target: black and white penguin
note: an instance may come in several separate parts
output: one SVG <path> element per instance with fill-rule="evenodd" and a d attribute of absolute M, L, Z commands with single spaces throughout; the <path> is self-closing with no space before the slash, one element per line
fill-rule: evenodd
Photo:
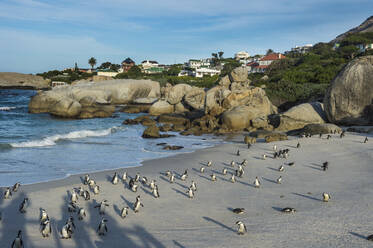
<path fill-rule="evenodd" d="M 90 195 L 89 191 L 85 190 L 83 193 L 83 197 L 86 201 L 89 200 L 90 200 Z"/>
<path fill-rule="evenodd" d="M 49 236 L 52 232 L 51 225 L 49 219 L 44 220 L 41 224 L 42 225 L 41 228 L 41 233 L 43 237 L 43 238 L 48 237 L 49 237 Z"/>
<path fill-rule="evenodd" d="M 197 191 L 196 183 L 193 181 L 192 182 L 190 188 L 192 188 L 193 191 Z"/>
<path fill-rule="evenodd" d="M 98 195 L 100 193 L 100 189 L 99 185 L 95 184 L 93 188 L 93 191 L 95 195 Z"/>
<path fill-rule="evenodd" d="M 96 185 L 96 183 L 93 179 L 89 179 L 88 184 L 91 189 L 95 187 L 94 186 Z"/>
<path fill-rule="evenodd" d="M 208 161 L 207 166 L 210 167 L 212 166 L 212 161 Z"/>
<path fill-rule="evenodd" d="M 282 164 L 278 169 L 279 172 L 283 172 L 284 170 L 284 166 Z"/>
<path fill-rule="evenodd" d="M 262 157 L 263 160 L 267 159 L 266 158 L 266 154 L 263 154 Z"/>
<path fill-rule="evenodd" d="M 295 162 L 290 162 L 286 164 L 289 166 L 294 166 L 295 164 Z"/>
<path fill-rule="evenodd" d="M 115 172 L 113 177 L 112 178 L 111 183 L 112 181 L 113 186 L 114 185 L 118 184 L 119 180 L 119 178 L 117 172 Z"/>
<path fill-rule="evenodd" d="M 293 208 L 289 207 L 286 207 L 282 209 L 281 212 L 286 213 L 294 213 L 297 211 Z"/>
<path fill-rule="evenodd" d="M 80 186 L 80 187 L 76 189 L 75 187 L 74 190 L 76 190 L 78 194 L 78 195 L 83 197 L 84 193 L 84 190 L 82 186 Z"/>
<path fill-rule="evenodd" d="M 45 209 L 40 208 L 40 212 L 41 210 L 40 215 L 40 221 L 42 224 L 45 220 L 49 219 L 49 217 Z"/>
<path fill-rule="evenodd" d="M 323 200 L 324 202 L 328 202 L 331 198 L 329 194 L 325 192 L 321 195 L 323 196 Z"/>
<path fill-rule="evenodd" d="M 370 235 L 366 238 L 368 239 L 366 240 L 373 241 L 373 233 L 372 235 Z"/>
<path fill-rule="evenodd" d="M 152 190 L 155 186 L 156 181 L 152 179 L 149 185 L 149 186 Z"/>
<path fill-rule="evenodd" d="M 146 186 L 147 184 L 148 186 L 148 181 L 147 177 L 143 176 L 141 179 L 141 183 Z"/>
<path fill-rule="evenodd" d="M 122 180 L 124 183 L 127 179 L 127 171 L 125 171 L 122 176 Z"/>
<path fill-rule="evenodd" d="M 14 184 L 12 190 L 14 191 L 12 192 L 17 192 L 20 186 L 20 183 L 18 182 Z"/>
<path fill-rule="evenodd" d="M 282 176 L 281 176 L 276 180 L 278 184 L 281 184 L 282 182 Z"/>
<path fill-rule="evenodd" d="M 131 188 L 131 191 L 136 192 L 137 192 L 138 185 L 137 184 L 133 184 Z"/>
<path fill-rule="evenodd" d="M 260 182 L 257 176 L 255 180 L 254 182 L 255 183 L 253 183 L 256 188 L 259 188 L 261 183 Z"/>
<path fill-rule="evenodd" d="M 243 208 L 236 208 L 232 210 L 233 212 L 233 213 L 237 214 L 241 214 L 245 213 L 245 209 Z"/>
<path fill-rule="evenodd" d="M 76 203 L 78 199 L 78 194 L 74 191 L 76 190 L 72 190 L 71 193 L 70 198 L 70 202 Z"/>
<path fill-rule="evenodd" d="M 327 137 L 328 141 L 331 137 L 331 135 L 328 134 Z"/>
<path fill-rule="evenodd" d="M 247 164 L 247 160 L 245 158 L 241 163 L 242 166 L 246 166 Z"/>
<path fill-rule="evenodd" d="M 135 176 L 135 181 L 138 182 L 140 178 L 140 176 L 138 172 Z"/>
<path fill-rule="evenodd" d="M 86 216 L 86 212 L 84 208 L 79 208 L 78 213 L 78 218 L 79 220 L 83 220 Z"/>
<path fill-rule="evenodd" d="M 300 146 L 301 146 L 299 142 L 298 141 L 296 148 L 300 148 Z"/>
<path fill-rule="evenodd" d="M 237 171 L 238 171 L 238 177 L 242 178 L 244 174 L 244 170 L 242 166 L 240 164 L 239 167 Z"/>
<path fill-rule="evenodd" d="M 165 173 L 166 176 L 169 177 L 171 176 L 171 171 L 169 170 L 168 169 Z"/>
<path fill-rule="evenodd" d="M 7 187 L 7 188 L 4 193 L 4 199 L 11 199 L 9 198 L 13 195 L 12 194 L 10 187 Z"/>
<path fill-rule="evenodd" d="M 60 234 L 61 234 L 61 238 L 64 239 L 70 239 L 72 235 L 73 232 L 71 226 L 69 224 L 65 224 L 62 228 Z"/>
<path fill-rule="evenodd" d="M 343 138 L 345 135 L 345 130 L 343 130 L 340 135 L 340 138 Z"/>
<path fill-rule="evenodd" d="M 200 172 L 203 173 L 204 173 L 205 169 L 205 167 L 203 165 L 200 169 Z"/>
<path fill-rule="evenodd" d="M 225 168 L 223 168 L 222 173 L 224 175 L 228 174 L 227 173 L 227 169 Z"/>
<path fill-rule="evenodd" d="M 237 151 L 236 155 L 239 156 L 240 156 L 240 150 L 237 150 Z"/>
<path fill-rule="evenodd" d="M 277 151 L 277 146 L 275 144 L 273 147 L 273 151 L 277 152 L 275 151 Z"/>
<path fill-rule="evenodd" d="M 250 149 L 251 145 L 249 142 L 247 145 L 248 149 Z"/>
<path fill-rule="evenodd" d="M 99 236 L 104 236 L 108 231 L 107 225 L 106 224 L 107 220 L 103 218 L 99 224 L 97 230 L 97 232 Z"/>
<path fill-rule="evenodd" d="M 247 231 L 246 227 L 244 223 L 240 221 L 238 221 L 237 220 L 236 225 L 238 225 L 237 235 L 238 233 L 238 235 L 242 235 L 246 233 Z"/>
<path fill-rule="evenodd" d="M 188 191 L 187 192 L 188 196 L 190 199 L 194 198 L 194 192 L 192 188 L 193 187 L 189 187 Z"/>
<path fill-rule="evenodd" d="M 66 222 L 67 225 L 69 225 L 72 233 L 74 232 L 76 227 L 74 223 L 74 219 L 71 215 Z"/>
<path fill-rule="evenodd" d="M 230 164 L 232 168 L 233 167 L 235 166 L 235 162 L 233 161 L 232 160 Z"/>
<path fill-rule="evenodd" d="M 24 248 L 24 246 L 22 238 L 22 232 L 23 231 L 19 230 L 17 236 L 12 243 L 11 248 Z"/>
<path fill-rule="evenodd" d="M 128 215 L 128 209 L 130 208 L 126 207 L 123 207 L 121 211 L 120 215 L 122 219 L 126 218 Z"/>
<path fill-rule="evenodd" d="M 159 198 L 160 197 L 158 189 L 158 187 L 156 184 L 152 191 L 152 193 L 155 198 Z"/>
<path fill-rule="evenodd" d="M 175 179 L 175 175 L 173 174 L 172 173 L 169 179 L 169 182 L 172 183 L 174 183 Z"/>
<path fill-rule="evenodd" d="M 90 181 L 90 177 L 89 174 L 87 174 L 84 176 L 84 181 L 82 182 L 86 185 L 88 185 L 89 181 Z"/>
<path fill-rule="evenodd" d="M 235 183 L 236 182 L 235 177 L 234 173 L 233 175 L 232 173 L 231 179 L 230 179 L 232 183 Z"/>
<path fill-rule="evenodd" d="M 322 138 L 322 133 L 320 133 L 319 136 L 319 138 Z"/>
<path fill-rule="evenodd" d="M 210 177 L 211 177 L 211 180 L 215 182 L 217 179 L 216 180 L 216 176 L 213 172 Z"/>
<path fill-rule="evenodd" d="M 327 161 L 323 163 L 321 167 L 322 167 L 323 171 L 326 171 L 328 168 L 328 162 Z"/>
<path fill-rule="evenodd" d="M 78 208 L 75 203 L 71 202 L 68 204 L 68 212 L 72 213 L 70 212 L 76 212 L 77 208 Z"/>
<path fill-rule="evenodd" d="M 26 213 L 26 209 L 28 205 L 28 200 L 29 200 L 28 198 L 24 198 L 24 199 L 20 205 L 19 210 L 20 213 Z"/>
<path fill-rule="evenodd" d="M 99 208 L 99 213 L 100 215 L 104 215 L 105 214 L 105 210 L 106 206 L 109 206 L 109 203 L 108 205 L 107 200 L 104 200 L 100 202 L 101 203 L 97 205 L 93 208 Z"/>
<path fill-rule="evenodd" d="M 136 200 L 134 204 L 133 209 L 135 213 L 139 212 L 140 208 L 140 207 L 144 207 L 145 206 L 141 203 L 140 198 L 140 196 L 138 196 L 137 195 Z"/>
<path fill-rule="evenodd" d="M 367 143 L 368 141 L 368 137 L 366 137 L 365 136 L 364 143 Z"/>
<path fill-rule="evenodd" d="M 188 171 L 187 168 L 181 176 L 180 178 L 183 182 L 184 181 L 187 179 L 188 175 Z"/>

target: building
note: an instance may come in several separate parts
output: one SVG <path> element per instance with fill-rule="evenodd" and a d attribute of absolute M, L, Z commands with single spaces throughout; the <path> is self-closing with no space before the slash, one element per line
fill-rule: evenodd
<path fill-rule="evenodd" d="M 165 68 L 162 66 L 158 66 L 156 67 L 152 67 L 144 69 L 143 68 L 143 73 L 150 74 L 154 74 L 163 73 L 164 70 L 165 72 Z"/>
<path fill-rule="evenodd" d="M 204 76 L 211 76 L 218 75 L 222 72 L 220 70 L 205 68 L 199 68 L 195 70 L 195 77 L 202 78 Z"/>
<path fill-rule="evenodd" d="M 53 87 L 63 86 L 67 86 L 69 85 L 65 82 L 61 81 L 52 81 L 51 84 L 52 87 L 55 88 Z"/>
<path fill-rule="evenodd" d="M 181 70 L 178 75 L 179 77 L 186 76 L 195 76 L 195 72 L 191 70 L 187 70 L 183 69 L 185 70 Z"/>
<path fill-rule="evenodd" d="M 97 75 L 99 76 L 114 77 L 120 73 L 114 70 L 108 69 L 100 69 L 102 70 L 97 70 Z"/>
<path fill-rule="evenodd" d="M 159 65 L 159 63 L 157 61 L 145 60 L 143 61 L 142 61 L 141 65 L 144 71 L 145 70 L 146 70 L 153 67 L 158 67 Z"/>
<path fill-rule="evenodd" d="M 297 46 L 291 49 L 292 52 L 300 53 L 303 54 L 309 51 L 313 46 L 312 44 L 307 44 L 303 46 Z"/>
<path fill-rule="evenodd" d="M 363 53 L 367 50 L 369 50 L 373 49 L 373 43 L 369 44 L 360 44 L 356 46 L 359 50 L 359 52 Z"/>
<path fill-rule="evenodd" d="M 135 64 L 135 62 L 130 58 L 125 59 L 123 62 L 122 60 L 121 69 L 122 69 L 121 72 L 128 72 Z"/>
<path fill-rule="evenodd" d="M 268 69 L 269 65 L 276 61 L 286 58 L 285 56 L 280 53 L 272 53 L 263 57 L 257 61 L 253 61 L 253 62 L 247 64 L 250 73 L 262 73 L 266 71 Z"/>
<path fill-rule="evenodd" d="M 248 52 L 244 51 L 239 51 L 241 52 L 237 52 L 235 55 L 235 59 L 238 61 L 243 60 L 248 60 L 250 58 L 250 54 Z"/>
<path fill-rule="evenodd" d="M 210 68 L 211 64 L 211 59 L 209 58 L 207 59 L 198 59 L 200 60 L 194 59 L 190 59 L 186 64 L 185 63 L 186 67 L 194 69 L 203 68 Z"/>

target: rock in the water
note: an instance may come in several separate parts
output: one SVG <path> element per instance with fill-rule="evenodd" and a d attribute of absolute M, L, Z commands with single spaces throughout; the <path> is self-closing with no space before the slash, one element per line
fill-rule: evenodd
<path fill-rule="evenodd" d="M 149 114 L 152 115 L 158 115 L 172 113 L 174 112 L 174 108 L 173 105 L 169 104 L 168 102 L 163 100 L 160 100 L 156 102 L 149 108 Z"/>
<path fill-rule="evenodd" d="M 150 105 L 128 105 L 126 106 L 125 106 L 119 110 L 120 112 L 131 113 L 145 113 L 149 111 L 150 107 Z"/>
<path fill-rule="evenodd" d="M 326 134 L 337 132 L 337 133 L 341 133 L 342 131 L 342 129 L 336 125 L 334 124 L 329 123 L 326 123 L 322 124 L 309 124 L 305 126 L 302 130 L 302 133 L 311 134 L 311 135 Z"/>
<path fill-rule="evenodd" d="M 160 123 L 170 124 L 183 125 L 189 125 L 190 121 L 182 115 L 180 114 L 163 114 L 158 117 L 157 120 Z"/>
<path fill-rule="evenodd" d="M 364 56 L 356 59 L 352 61 L 335 77 L 325 95 L 324 100 L 324 105 L 327 117 L 329 121 L 336 124 L 349 125 L 368 125 L 373 123 L 373 56 Z"/>
<path fill-rule="evenodd" d="M 256 143 L 256 138 L 254 137 L 248 136 L 250 135 L 245 135 L 244 138 L 244 143 L 247 144 L 252 144 Z"/>
<path fill-rule="evenodd" d="M 8 88 L 29 89 L 36 89 L 34 90 L 42 89 L 46 89 L 50 88 L 50 80 L 48 79 L 43 79 L 43 77 L 29 74 L 24 74 L 12 72 L 0 72 L 0 88 Z"/>
<path fill-rule="evenodd" d="M 77 116 L 80 114 L 82 107 L 80 103 L 70 98 L 63 98 L 55 104 L 50 107 L 49 112 L 54 115 L 67 118 L 72 118 Z"/>
<path fill-rule="evenodd" d="M 172 128 L 173 127 L 169 124 L 165 124 L 159 127 L 160 131 L 165 132 L 167 132 L 171 130 Z"/>
<path fill-rule="evenodd" d="M 270 142 L 279 141 L 288 140 L 288 138 L 286 134 L 284 133 L 277 132 L 273 132 L 265 136 L 265 142 L 270 143 Z"/>
<path fill-rule="evenodd" d="M 154 125 L 155 126 L 150 126 L 145 129 L 142 136 L 144 138 L 163 138 L 172 137 L 175 135 L 161 134 L 160 135 L 160 131 L 158 127 Z"/>
<path fill-rule="evenodd" d="M 186 108 L 185 107 L 183 104 L 183 103 L 180 102 L 180 103 L 175 104 L 174 107 L 174 112 L 177 113 L 182 113 L 190 111 Z"/>
<path fill-rule="evenodd" d="M 167 145 L 162 148 L 165 150 L 179 150 L 185 147 L 181 146 L 177 146 Z"/>

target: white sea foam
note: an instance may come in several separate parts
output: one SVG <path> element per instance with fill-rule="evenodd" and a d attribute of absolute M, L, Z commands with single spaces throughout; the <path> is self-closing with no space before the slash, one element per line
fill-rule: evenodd
<path fill-rule="evenodd" d="M 0 107 L 0 111 L 9 111 L 13 109 L 16 109 L 18 107 L 8 107 L 4 106 L 6 107 Z"/>
<path fill-rule="evenodd" d="M 35 140 L 17 143 L 11 143 L 10 145 L 13 147 L 37 147 L 52 146 L 56 145 L 56 142 L 60 140 L 71 139 L 76 139 L 90 137 L 94 137 L 105 136 L 110 134 L 116 131 L 118 129 L 115 127 L 107 129 L 94 131 L 90 130 L 87 130 L 75 131 L 65 134 L 59 134 L 47 137 L 43 139 L 39 140 Z"/>

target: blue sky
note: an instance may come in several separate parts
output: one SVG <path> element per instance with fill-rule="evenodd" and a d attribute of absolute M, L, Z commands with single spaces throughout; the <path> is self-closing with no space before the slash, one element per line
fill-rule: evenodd
<path fill-rule="evenodd" d="M 254 0 L 157 0 L 65 0 L 61 1 L 33 0 L 0 0 L 0 71 L 11 71 L 27 73 L 33 73 L 69 67 L 73 67 L 76 61 L 80 67 L 88 67 L 88 59 L 93 55 L 99 64 L 106 61 L 119 63 L 128 56 L 138 63 L 145 59 L 157 60 L 158 62 L 167 64 L 183 62 L 190 58 L 202 58 L 211 56 L 211 52 L 224 51 L 225 57 L 231 57 L 235 52 L 244 50 L 252 54 L 264 53 L 268 48 L 282 52 L 296 45 L 330 41 L 338 35 L 359 24 L 373 14 L 373 0 L 367 0 Z"/>

